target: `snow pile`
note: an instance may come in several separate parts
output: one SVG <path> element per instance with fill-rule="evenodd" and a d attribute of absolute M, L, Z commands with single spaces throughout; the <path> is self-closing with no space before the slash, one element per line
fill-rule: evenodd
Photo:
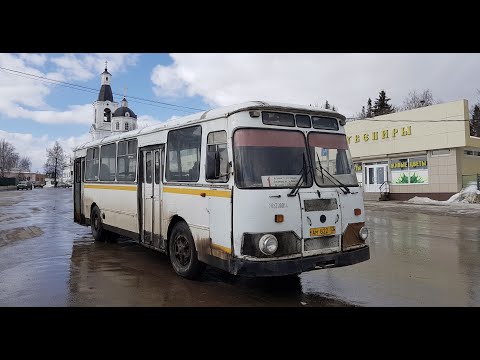
<path fill-rule="evenodd" d="M 417 197 L 417 196 L 412 198 L 407 201 L 408 203 L 421 204 L 434 204 L 436 205 L 440 203 L 443 203 L 443 201 L 439 201 L 431 199 L 427 197 Z"/>
<path fill-rule="evenodd" d="M 477 189 L 477 185 L 471 185 L 463 189 L 458 193 L 453 195 L 450 199 L 446 200 L 447 203 L 457 202 L 466 203 L 480 203 L 480 191 L 478 190 Z"/>
<path fill-rule="evenodd" d="M 425 197 L 415 197 L 407 201 L 408 203 L 419 204 L 445 205 L 456 203 L 471 204 L 480 204 L 480 191 L 478 190 L 476 185 L 471 185 L 459 191 L 459 193 L 455 194 L 445 201 L 441 201 L 433 200 L 429 198 Z"/>

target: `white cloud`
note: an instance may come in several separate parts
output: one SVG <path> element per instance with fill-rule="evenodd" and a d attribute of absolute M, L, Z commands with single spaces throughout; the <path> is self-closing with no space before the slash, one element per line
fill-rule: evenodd
<path fill-rule="evenodd" d="M 179 96 L 181 91 L 182 93 L 185 88 L 186 82 L 179 75 L 176 70 L 172 70 L 170 66 L 157 65 L 152 72 L 151 78 L 152 82 L 156 85 L 153 89 L 155 94 L 158 96 Z"/>
<path fill-rule="evenodd" d="M 373 100 L 377 97 L 380 90 L 384 89 L 394 105 L 400 105 L 410 90 L 431 89 L 433 95 L 445 102 L 465 98 L 472 102 L 478 101 L 477 89 L 480 88 L 480 74 L 477 70 L 480 59 L 480 54 L 290 54 L 172 54 L 173 64 L 167 66 L 159 65 L 154 68 L 151 75 L 154 93 L 158 96 L 201 96 L 210 106 L 220 106 L 253 100 L 275 101 L 302 104 L 322 104 L 327 100 L 338 108 L 341 113 L 350 116 L 360 111 L 369 97 Z"/>
<path fill-rule="evenodd" d="M 144 128 L 148 126 L 151 126 L 156 125 L 170 121 L 180 117 L 181 116 L 178 116 L 174 115 L 169 118 L 165 120 L 161 120 L 157 119 L 152 116 L 148 115 L 143 115 L 138 117 L 137 121 L 138 127 L 139 129 Z"/>
<path fill-rule="evenodd" d="M 27 62 L 37 66 L 43 66 L 47 60 L 47 56 L 44 54 L 43 54 L 23 53 L 21 54 L 20 55 L 20 59 L 21 58 Z"/>
<path fill-rule="evenodd" d="M 15 148 L 17 153 L 21 156 L 28 156 L 32 162 L 32 171 L 43 172 L 43 167 L 46 161 L 46 149 L 52 147 L 56 141 L 58 141 L 67 155 L 67 156 L 72 155 L 72 148 L 91 140 L 91 136 L 88 132 L 77 137 L 61 138 L 52 139 L 47 135 L 35 136 L 29 133 L 13 133 L 0 130 L 0 139 L 4 139 L 11 143 Z"/>
<path fill-rule="evenodd" d="M 117 73 L 125 71 L 128 66 L 136 65 L 139 55 L 137 54 L 124 54 L 117 53 L 113 54 L 67 54 L 57 57 L 52 58 L 51 61 L 58 66 L 58 71 L 63 74 L 68 78 L 72 80 L 88 80 L 100 74 L 104 69 L 105 63 L 103 62 L 108 61 L 108 71 L 112 73 Z"/>
<path fill-rule="evenodd" d="M 83 105 L 71 105 L 68 110 L 63 111 L 43 110 L 34 110 L 36 111 L 29 110 L 17 105 L 13 105 L 3 112 L 10 118 L 21 118 L 30 119 L 39 123 L 54 124 L 70 124 L 74 123 L 81 124 L 92 124 L 94 116 L 94 110 L 91 104 L 87 104 Z"/>
<path fill-rule="evenodd" d="M 164 121 L 154 118 L 153 116 L 147 115 L 142 115 L 137 117 L 137 124 L 139 129 L 149 126 L 156 125 L 161 123 Z"/>

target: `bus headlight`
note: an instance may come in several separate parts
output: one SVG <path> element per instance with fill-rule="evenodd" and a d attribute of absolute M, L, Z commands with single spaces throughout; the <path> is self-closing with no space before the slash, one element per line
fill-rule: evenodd
<path fill-rule="evenodd" d="M 262 253 L 266 255 L 270 255 L 274 254 L 278 247 L 278 243 L 277 239 L 274 235 L 270 234 L 266 234 L 261 237 L 259 241 L 259 248 Z"/>
<path fill-rule="evenodd" d="M 361 239 L 365 241 L 368 237 L 368 229 L 366 227 L 362 227 L 359 232 L 359 235 Z"/>

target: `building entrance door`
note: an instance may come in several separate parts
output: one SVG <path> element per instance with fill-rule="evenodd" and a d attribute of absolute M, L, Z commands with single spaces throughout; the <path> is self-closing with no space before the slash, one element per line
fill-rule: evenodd
<path fill-rule="evenodd" d="M 388 180 L 388 164 L 386 163 L 384 164 L 375 164 L 369 165 L 365 164 L 364 169 L 365 173 L 364 180 L 365 178 L 364 185 L 364 192 L 380 192 L 380 187 L 384 182 Z"/>

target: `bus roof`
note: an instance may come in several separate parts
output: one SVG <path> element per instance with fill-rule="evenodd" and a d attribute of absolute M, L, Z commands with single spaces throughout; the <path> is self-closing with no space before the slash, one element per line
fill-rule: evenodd
<path fill-rule="evenodd" d="M 139 129 L 122 133 L 118 135 L 113 135 L 100 139 L 87 142 L 74 148 L 73 152 L 84 148 L 118 140 L 132 138 L 136 137 L 141 134 L 146 134 L 158 131 L 164 129 L 176 127 L 217 118 L 226 117 L 238 112 L 249 110 L 266 110 L 290 112 L 300 112 L 313 115 L 334 117 L 340 119 L 343 126 L 345 121 L 345 116 L 331 110 L 315 108 L 311 106 L 272 102 L 256 101 L 251 101 L 238 104 L 216 108 L 177 118 L 158 124 L 149 126 Z"/>

